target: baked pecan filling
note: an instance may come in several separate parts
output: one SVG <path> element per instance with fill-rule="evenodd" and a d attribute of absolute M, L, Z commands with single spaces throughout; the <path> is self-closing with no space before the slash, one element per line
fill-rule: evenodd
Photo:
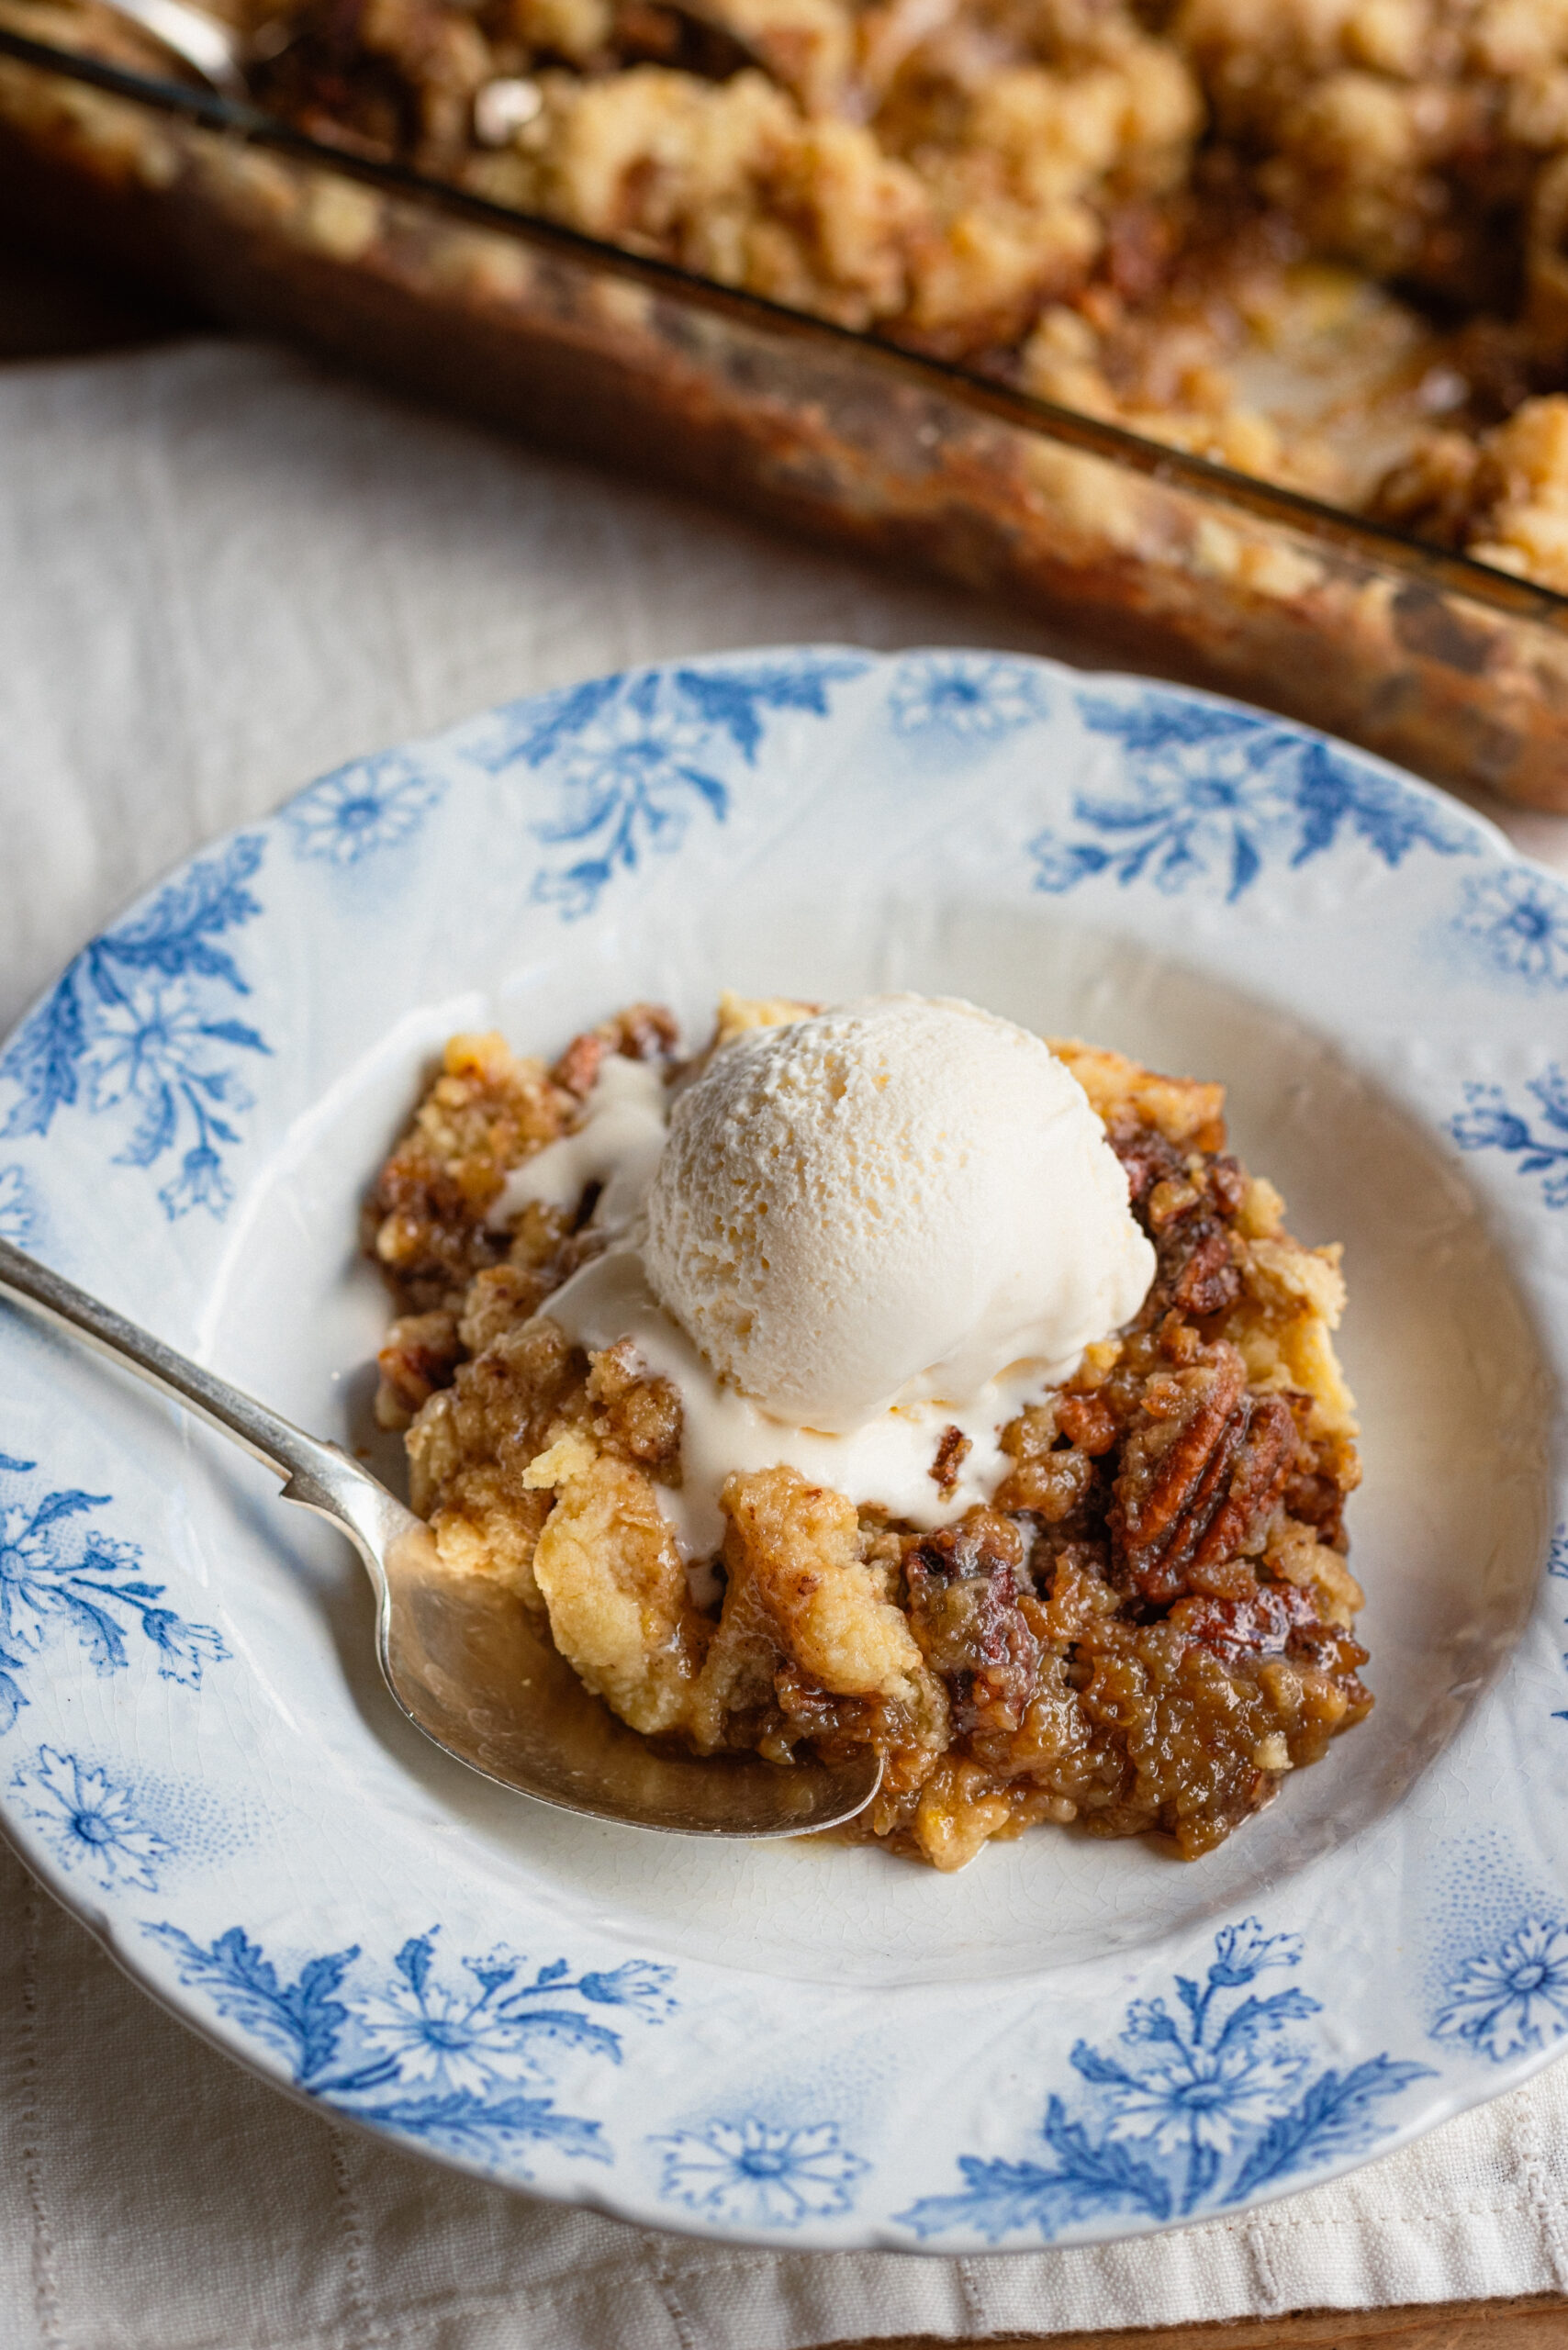
<path fill-rule="evenodd" d="M 1345 1563 L 1344 1500 L 1359 1481 L 1353 1408 L 1330 1338 L 1344 1301 L 1338 1248 L 1306 1249 L 1285 1232 L 1280 1195 L 1226 1150 L 1222 1090 L 1071 1042 L 1054 1043 L 1103 1122 L 1159 1268 L 1140 1314 L 1004 1427 L 1006 1471 L 988 1501 L 931 1532 L 778 1466 L 731 1476 L 722 1490 L 723 1546 L 711 1561 L 683 1561 L 659 1494 L 682 1481 L 682 1397 L 625 1342 L 586 1353 L 549 1317 L 550 1294 L 595 1250 L 591 1185 L 571 1213 L 532 1203 L 504 1215 L 508 1175 L 575 1126 L 606 1054 L 678 1068 L 674 1022 L 641 1004 L 574 1041 L 554 1066 L 514 1055 L 498 1035 L 458 1036 L 365 1206 L 364 1238 L 400 1308 L 382 1351 L 378 1417 L 406 1431 L 412 1501 L 453 1571 L 502 1578 L 588 1685 L 637 1730 L 706 1752 L 749 1748 L 779 1762 L 874 1744 L 887 1758 L 882 1793 L 849 1833 L 953 1870 L 987 1842 L 1047 1819 L 1107 1837 L 1162 1831 L 1188 1859 L 1208 1852 L 1372 1707 L 1352 1624 L 1363 1596 Z M 949 1427 L 930 1466 L 938 1491 L 952 1490 L 968 1440 Z"/>

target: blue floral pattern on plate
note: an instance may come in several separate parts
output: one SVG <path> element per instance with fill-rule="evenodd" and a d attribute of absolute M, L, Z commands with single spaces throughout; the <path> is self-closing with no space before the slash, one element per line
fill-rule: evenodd
<path fill-rule="evenodd" d="M 1153 688 L 1129 701 L 1081 692 L 1078 709 L 1087 729 L 1121 744 L 1124 773 L 1118 785 L 1077 789 L 1071 801 L 1078 834 L 1046 828 L 1028 844 L 1038 890 L 1059 895 L 1100 876 L 1127 886 L 1146 878 L 1165 895 L 1179 894 L 1196 885 L 1221 885 L 1226 903 L 1241 899 L 1271 861 L 1295 868 L 1334 849 L 1345 834 L 1358 838 L 1392 868 L 1418 845 L 1447 856 L 1473 847 L 1464 823 L 1328 742 L 1253 712 Z"/>
<path fill-rule="evenodd" d="M 1022 661 L 959 654 L 908 657 L 898 666 L 887 699 L 893 732 L 906 737 L 933 733 L 958 743 L 988 744 L 1048 715 L 1050 704 L 1042 678 L 1033 666 Z"/>
<path fill-rule="evenodd" d="M 830 2217 L 853 2209 L 855 2185 L 871 2165 L 840 2143 L 837 2125 L 825 2121 L 804 2127 L 774 2126 L 754 2115 L 736 2121 L 719 2120 L 700 2132 L 680 2132 L 652 2142 L 662 2150 L 661 2194 L 714 2221 L 773 2229 L 795 2228 L 810 2216 Z"/>
<path fill-rule="evenodd" d="M 66 1487 L 30 1499 L 0 1495 L 0 1735 L 10 1729 L 28 1697 L 21 1680 L 51 1639 L 71 1635 L 101 1676 L 126 1670 L 130 1661 L 126 1629 L 136 1627 L 151 1646 L 161 1678 L 198 1686 L 205 1665 L 225 1660 L 229 1650 L 213 1626 L 189 1623 L 161 1602 L 165 1587 L 144 1577 L 140 1547 L 83 1524 L 111 1497 Z M 30 1475 L 37 1464 L 0 1455 L 0 1486 Z"/>
<path fill-rule="evenodd" d="M 105 1771 L 43 1744 L 29 1762 L 15 1773 L 10 1783 L 25 1815 L 32 1820 L 64 1867 L 107 1891 L 120 1886 L 157 1891 L 159 1865 L 171 1856 L 170 1845 L 138 1817 L 131 1796 Z"/>
<path fill-rule="evenodd" d="M 1488 960 L 1498 970 L 1533 987 L 1568 988 L 1568 889 L 1550 875 L 1522 866 L 1467 878 L 1455 926 L 1481 946 Z"/>
<path fill-rule="evenodd" d="M 1286 2178 L 1304 2180 L 1325 2164 L 1388 2133 L 1377 2109 L 1429 2070 L 1381 2053 L 1341 2074 L 1332 2067 L 1315 2072 L 1312 2048 L 1292 2028 L 1320 2013 L 1322 2003 L 1295 1986 L 1261 1996 L 1248 1988 L 1262 1974 L 1300 1964 L 1300 1937 L 1266 1934 L 1256 1919 L 1220 1930 L 1204 1985 L 1177 1976 L 1174 2010 L 1162 1997 L 1130 2004 L 1116 2054 L 1079 2041 L 1071 2052 L 1072 2067 L 1097 2095 L 1093 2118 L 1071 2118 L 1061 2096 L 1049 2097 L 1042 2133 L 1053 2160 L 992 2161 L 960 2155 L 961 2192 L 922 2199 L 902 2218 L 924 2239 L 959 2227 L 995 2241 L 1024 2229 L 1049 2241 L 1070 2224 L 1109 2210 L 1137 2211 L 1158 2221 L 1234 2205 Z"/>
<path fill-rule="evenodd" d="M 0 1135 L 48 1136 L 59 1111 L 83 1102 L 92 1116 L 116 1113 L 127 1132 L 115 1163 L 142 1169 L 180 1150 L 178 1169 L 157 1193 L 171 1221 L 200 1205 L 221 1216 L 233 1193 L 223 1154 L 241 1139 L 234 1120 L 253 1104 L 234 1056 L 263 1054 L 269 1049 L 256 1028 L 222 1008 L 230 998 L 248 994 L 250 986 L 220 937 L 255 918 L 261 907 L 248 886 L 261 864 L 265 845 L 259 835 L 241 835 L 215 856 L 198 859 L 140 910 L 87 946 L 0 1058 L 0 1079 L 17 1091 Z"/>
<path fill-rule="evenodd" d="M 672 1969 L 633 1959 L 612 1970 L 573 1973 L 564 1958 L 542 1965 L 529 1977 L 524 1961 L 504 1951 L 463 1959 L 460 1971 L 440 1969 L 435 1929 L 406 1939 L 386 1969 L 366 1982 L 353 1973 L 362 1954 L 357 1945 L 306 1960 L 291 1981 L 238 1926 L 203 1946 L 172 1922 L 157 1922 L 142 1930 L 173 1954 L 181 1979 L 284 2059 L 296 2086 L 361 2121 L 494 2165 L 510 2155 L 515 2177 L 521 2149 L 533 2143 L 604 2163 L 613 2158 L 599 2121 L 557 2109 L 552 2095 L 543 2095 L 568 2053 L 622 2063 L 623 2035 L 603 2020 L 607 2010 L 645 2025 L 662 2023 L 677 2011 Z"/>
<path fill-rule="evenodd" d="M 1494 1148 L 1516 1159 L 1515 1172 L 1528 1176 L 1545 1175 L 1540 1195 L 1549 1209 L 1568 1207 L 1568 1078 L 1555 1062 L 1540 1077 L 1526 1081 L 1550 1132 L 1538 1132 L 1531 1114 L 1511 1108 L 1501 1086 L 1471 1081 L 1463 1088 L 1467 1107 L 1449 1123 L 1454 1141 L 1467 1153 Z"/>
<path fill-rule="evenodd" d="M 1540 1917 L 1529 1919 L 1494 1949 L 1478 1953 L 1461 1968 L 1447 1986 L 1447 1998 L 1433 2025 L 1434 2037 L 1459 2040 L 1496 2064 L 1523 2052 L 1540 2049 L 1568 2033 L 1568 1923 Z"/>
<path fill-rule="evenodd" d="M 323 860 L 339 867 L 354 866 L 372 855 L 412 840 L 421 829 L 426 816 L 445 794 L 446 782 L 399 751 L 390 751 L 344 766 L 310 787 L 289 803 L 284 814 L 298 857 Z"/>
<path fill-rule="evenodd" d="M 36 1224 L 36 1210 L 25 1169 L 17 1163 L 0 1168 L 0 1237 L 24 1248 L 33 1239 Z"/>
<path fill-rule="evenodd" d="M 547 777 L 556 794 L 555 812 L 532 822 L 533 834 L 550 853 L 533 880 L 532 896 L 575 920 L 590 913 L 616 874 L 635 872 L 646 853 L 671 856 L 684 844 L 692 813 L 704 810 L 716 823 L 725 822 L 732 800 L 726 770 L 735 755 L 754 766 L 772 717 L 784 711 L 827 717 L 832 686 L 860 674 L 866 664 L 845 656 L 806 656 L 750 666 L 639 672 L 595 681 L 498 712 L 498 724 L 474 753 L 492 774 L 519 763 Z"/>

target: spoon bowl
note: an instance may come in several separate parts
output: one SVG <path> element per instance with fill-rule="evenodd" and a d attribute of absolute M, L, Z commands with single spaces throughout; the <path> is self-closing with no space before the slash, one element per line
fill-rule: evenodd
<path fill-rule="evenodd" d="M 107 6 L 192 69 L 210 88 L 231 102 L 244 103 L 250 95 L 241 46 L 235 28 L 185 0 L 106 0 Z"/>
<path fill-rule="evenodd" d="M 329 1520 L 353 1541 L 376 1594 L 376 1660 L 392 1695 L 409 1721 L 446 1752 L 493 1781 L 557 1807 L 644 1829 L 753 1840 L 815 1832 L 842 1823 L 865 1809 L 880 1785 L 881 1758 L 868 1751 L 842 1763 L 773 1764 L 754 1754 L 700 1758 L 655 1746 L 616 1718 L 536 1629 L 521 1599 L 489 1577 L 454 1571 L 442 1561 L 429 1528 L 338 1445 L 315 1438 L 126 1319 L 10 1244 L 0 1240 L 0 1293 L 68 1331 L 191 1409 L 285 1480 L 282 1496 Z"/>

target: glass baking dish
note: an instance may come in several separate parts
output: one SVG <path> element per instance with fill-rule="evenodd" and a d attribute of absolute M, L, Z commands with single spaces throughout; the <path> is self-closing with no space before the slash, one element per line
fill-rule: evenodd
<path fill-rule="evenodd" d="M 39 41 L 0 20 L 0 199 L 10 220 L 159 285 L 229 324 L 291 338 L 387 383 L 558 446 L 635 469 L 806 532 L 959 580 L 1092 640 L 1117 657 L 1238 694 L 1345 735 L 1440 780 L 1489 788 L 1524 804 L 1568 811 L 1568 599 L 1137 435 L 384 165 L 348 157 L 251 109 Z"/>

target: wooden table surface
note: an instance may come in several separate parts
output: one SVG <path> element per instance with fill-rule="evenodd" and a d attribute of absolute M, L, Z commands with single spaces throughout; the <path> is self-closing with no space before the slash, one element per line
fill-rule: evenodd
<path fill-rule="evenodd" d="M 1568 2343 L 1568 2298 L 1549 2295 L 1511 2300 L 1405 2307 L 1369 2311 L 1301 2311 L 1281 2318 L 1051 2335 L 992 2335 L 955 2344 L 928 2336 L 889 2338 L 832 2345 L 832 2350 L 1562 2350 Z"/>
<path fill-rule="evenodd" d="M 1551 2295 L 1513 2300 L 1417 2306 L 1358 2312 L 1300 2311 L 1280 2318 L 1052 2335 L 1049 2350 L 1568 2350 L 1568 2298 Z M 7 249 L 0 241 L 0 362 L 80 355 L 156 341 L 207 324 L 120 282 Z M 921 2336 L 834 2344 L 832 2350 L 1036 2350 L 1047 2337 L 1010 2335 L 956 2344 Z"/>

